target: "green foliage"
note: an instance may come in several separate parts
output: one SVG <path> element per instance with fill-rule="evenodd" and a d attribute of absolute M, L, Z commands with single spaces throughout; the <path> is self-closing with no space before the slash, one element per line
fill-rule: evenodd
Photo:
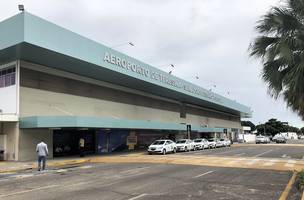
<path fill-rule="evenodd" d="M 286 0 L 286 4 L 284 6 L 271 8 L 258 22 L 256 29 L 260 35 L 257 37 L 249 47 L 250 55 L 262 59 L 263 68 L 262 73 L 262 77 L 268 87 L 270 95 L 275 98 L 282 96 L 289 107 L 299 114 L 304 120 L 304 39 L 304 0 Z"/>
<path fill-rule="evenodd" d="M 300 186 L 304 186 L 304 170 L 303 170 L 299 172 L 298 171 L 299 182 Z"/>
<path fill-rule="evenodd" d="M 290 126 L 286 123 L 279 121 L 276 119 L 269 119 L 267 123 L 257 125 L 256 128 L 258 133 L 264 135 L 264 131 L 266 135 L 271 135 L 273 136 L 277 134 L 277 133 L 286 132 L 295 132 L 299 133 L 301 131 L 296 127 L 294 127 Z"/>
<path fill-rule="evenodd" d="M 304 128 L 303 126 L 300 130 L 303 135 L 304 133 Z"/>

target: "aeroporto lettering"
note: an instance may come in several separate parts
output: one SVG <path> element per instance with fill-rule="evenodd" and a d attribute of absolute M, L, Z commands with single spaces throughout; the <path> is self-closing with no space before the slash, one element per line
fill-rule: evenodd
<path fill-rule="evenodd" d="M 214 93 L 207 91 L 203 91 L 200 89 L 187 84 L 182 82 L 178 80 L 175 80 L 159 72 L 154 71 L 150 71 L 150 70 L 135 63 L 129 61 L 123 58 L 116 56 L 113 54 L 106 52 L 105 51 L 104 57 L 104 61 L 109 63 L 120 67 L 138 74 L 142 75 L 151 79 L 156 80 L 158 81 L 177 88 L 181 88 L 186 91 L 207 98 L 211 99 L 218 102 L 222 102 L 220 98 L 216 97 Z"/>

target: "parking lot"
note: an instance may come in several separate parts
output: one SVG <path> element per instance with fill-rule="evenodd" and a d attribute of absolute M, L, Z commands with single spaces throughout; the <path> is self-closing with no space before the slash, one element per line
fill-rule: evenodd
<path fill-rule="evenodd" d="M 159 199 L 174 199 L 178 200 L 195 199 L 278 199 L 286 185 L 293 172 L 282 172 L 265 170 L 241 169 L 184 165 L 152 164 L 96 164 L 94 165 L 88 165 L 75 168 L 55 170 L 44 173 L 31 173 L 19 174 L 8 179 L 3 178 L 0 182 L 0 199 L 7 199 L 21 200 L 26 199 L 93 199 L 112 200 Z"/>
<path fill-rule="evenodd" d="M 262 144 L 260 145 L 247 145 L 241 146 L 225 147 L 214 149 L 208 149 L 192 152 L 181 152 L 179 153 L 186 154 L 196 155 L 215 156 L 222 156 L 245 157 L 260 157 L 271 158 L 294 159 L 304 159 L 304 147 L 290 146 L 284 144 L 280 145 L 275 144 L 269 145 Z"/>

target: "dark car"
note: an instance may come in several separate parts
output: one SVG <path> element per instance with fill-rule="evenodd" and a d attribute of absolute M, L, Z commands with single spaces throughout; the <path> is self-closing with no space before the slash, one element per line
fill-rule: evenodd
<path fill-rule="evenodd" d="M 275 141 L 277 142 L 275 143 L 286 143 L 286 138 L 281 136 L 282 137 L 277 137 Z"/>

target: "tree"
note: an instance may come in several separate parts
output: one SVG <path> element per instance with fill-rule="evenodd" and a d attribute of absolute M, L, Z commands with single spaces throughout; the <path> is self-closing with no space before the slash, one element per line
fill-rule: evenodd
<path fill-rule="evenodd" d="M 300 129 L 302 134 L 304 134 L 304 127 L 303 127 Z"/>
<path fill-rule="evenodd" d="M 241 121 L 241 126 L 247 126 L 251 127 L 251 131 L 253 131 L 257 128 L 256 127 L 251 121 Z"/>
<path fill-rule="evenodd" d="M 250 55 L 261 59 L 263 65 L 262 78 L 267 84 L 270 95 L 275 98 L 282 96 L 290 108 L 297 113 L 304 119 L 304 0 L 287 0 L 285 5 L 271 8 L 266 15 L 263 15 L 256 28 L 259 34 L 249 47 Z"/>
<path fill-rule="evenodd" d="M 269 119 L 268 122 L 256 126 L 257 130 L 259 134 L 263 134 L 264 136 L 264 132 L 267 135 L 271 135 L 273 136 L 277 134 L 277 133 L 286 132 L 298 132 L 299 130 L 298 128 L 290 126 L 287 124 L 283 122 L 279 121 L 276 119 Z"/>

